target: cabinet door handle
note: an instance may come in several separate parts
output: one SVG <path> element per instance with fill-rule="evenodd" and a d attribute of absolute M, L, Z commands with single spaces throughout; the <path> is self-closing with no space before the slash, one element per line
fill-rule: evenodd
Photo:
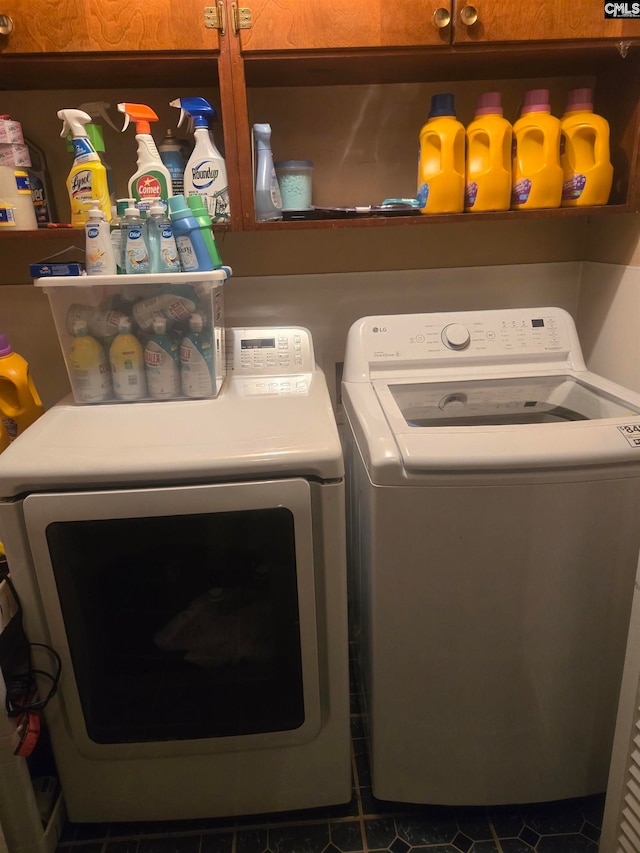
<path fill-rule="evenodd" d="M 448 9 L 444 7 L 440 7 L 435 10 L 433 14 L 433 22 L 436 27 L 442 29 L 446 27 L 450 24 L 451 18 L 450 13 Z"/>
<path fill-rule="evenodd" d="M 478 11 L 474 6 L 470 5 L 466 5 L 461 9 L 460 16 L 461 22 L 465 25 L 469 27 L 473 25 L 477 22 L 478 18 Z"/>
<path fill-rule="evenodd" d="M 14 24 L 12 19 L 9 15 L 0 14 L 0 35 L 6 36 L 10 35 L 14 28 Z"/>

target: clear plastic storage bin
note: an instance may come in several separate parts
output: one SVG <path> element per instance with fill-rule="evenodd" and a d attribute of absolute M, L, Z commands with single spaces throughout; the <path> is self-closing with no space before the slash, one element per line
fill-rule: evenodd
<path fill-rule="evenodd" d="M 48 295 L 74 398 L 78 404 L 110 403 L 211 398 L 220 393 L 226 373 L 224 329 L 223 286 L 230 274 L 229 268 L 203 272 L 101 276 L 42 277 L 34 281 Z"/>

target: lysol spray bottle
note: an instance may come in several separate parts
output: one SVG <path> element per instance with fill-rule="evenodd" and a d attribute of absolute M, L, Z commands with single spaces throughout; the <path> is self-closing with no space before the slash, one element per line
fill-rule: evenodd
<path fill-rule="evenodd" d="M 185 168 L 184 175 L 184 193 L 187 197 L 194 194 L 202 195 L 213 222 L 230 222 L 230 212 L 227 175 L 225 160 L 213 142 L 209 127 L 209 121 L 214 119 L 216 115 L 214 108 L 202 97 L 191 97 L 172 100 L 170 105 L 181 109 L 179 127 L 187 114 L 191 117 L 194 128 L 194 148 Z"/>
<path fill-rule="evenodd" d="M 282 201 L 274 165 L 270 141 L 271 137 L 271 126 L 267 124 L 253 124 L 253 133 L 257 158 L 255 193 L 255 211 L 256 221 L 273 221 L 282 219 Z"/>
<path fill-rule="evenodd" d="M 550 113 L 549 89 L 539 89 L 526 92 L 520 118 L 514 124 L 513 186 L 511 206 L 515 209 L 557 208 L 560 204 L 562 194 L 563 174 L 560 162 L 560 143 L 561 131 L 560 120 Z"/>
<path fill-rule="evenodd" d="M 126 116 L 122 131 L 126 130 L 131 119 L 136 123 L 137 159 L 137 169 L 128 182 L 128 194 L 134 198 L 139 209 L 146 212 L 152 199 L 159 198 L 164 202 L 165 210 L 168 198 L 174 194 L 169 170 L 163 163 L 150 130 L 150 123 L 158 120 L 157 114 L 145 104 L 119 103 L 116 108 Z"/>
<path fill-rule="evenodd" d="M 7 431 L 3 442 L 12 441 L 16 438 L 43 413 L 43 406 L 30 374 L 29 365 L 23 357 L 14 352 L 5 335 L 0 333 L 0 414 L 3 430 Z"/>
<path fill-rule="evenodd" d="M 465 169 L 465 127 L 456 119 L 454 105 L 454 96 L 450 94 L 437 94 L 432 97 L 431 106 L 427 122 L 420 131 L 420 149 L 417 188 L 417 196 L 422 214 L 462 213 L 464 207 Z"/>
<path fill-rule="evenodd" d="M 141 343 L 132 333 L 132 324 L 130 318 L 126 317 L 119 321 L 119 331 L 111 344 L 109 351 L 109 358 L 114 394 L 117 399 L 125 401 L 133 401 L 145 398 L 147 394 L 143 349 Z"/>
<path fill-rule="evenodd" d="M 165 209 L 160 200 L 152 201 L 146 221 L 146 231 L 150 260 L 150 272 L 155 273 L 161 273 L 180 272 L 181 268 L 171 220 L 165 215 Z"/>
<path fill-rule="evenodd" d="M 566 109 L 561 121 L 562 136 L 560 157 L 563 174 L 562 206 L 571 207 L 591 205 L 603 205 L 608 202 L 613 180 L 613 167 L 610 160 L 609 124 L 605 118 L 593 112 L 593 101 L 592 90 L 587 87 L 569 91 Z"/>
<path fill-rule="evenodd" d="M 181 388 L 179 362 L 179 350 L 178 345 L 171 335 L 167 333 L 167 322 L 165 318 L 157 317 L 153 321 L 153 334 L 147 341 L 144 351 L 144 358 L 149 398 L 163 400 L 172 399 L 180 396 Z"/>
<path fill-rule="evenodd" d="M 124 258 L 126 274 L 150 273 L 150 266 L 149 250 L 146 241 L 146 232 L 145 223 L 141 217 L 138 208 L 134 206 L 130 206 L 125 209 L 125 218 L 126 236 Z"/>
<path fill-rule="evenodd" d="M 491 92 L 480 95 L 474 119 L 467 128 L 465 203 L 465 211 L 491 211 L 508 210 L 511 202 L 512 172 L 512 148 L 513 132 L 511 124 L 503 116 L 500 92 Z"/>
<path fill-rule="evenodd" d="M 188 397 L 207 397 L 213 395 L 214 354 L 211 330 L 205 327 L 205 320 L 203 315 L 199 313 L 194 313 L 189 322 L 190 331 L 186 333 L 180 345 L 180 367 L 181 389 L 183 394 Z"/>
<path fill-rule="evenodd" d="M 72 109 L 64 109 L 57 112 L 57 117 L 63 121 L 61 136 L 66 137 L 71 132 L 74 155 L 74 161 L 66 182 L 71 208 L 71 224 L 75 227 L 83 227 L 88 217 L 88 209 L 86 202 L 97 198 L 107 221 L 111 220 L 112 214 L 106 170 L 90 140 L 85 126 L 92 118 L 84 111 Z"/>
<path fill-rule="evenodd" d="M 199 224 L 195 218 L 191 209 L 186 202 L 184 196 L 179 195 L 172 197 L 169 201 L 169 211 L 178 250 L 182 270 L 186 272 L 197 271 L 209 271 L 215 268 Z"/>
<path fill-rule="evenodd" d="M 110 399 L 112 395 L 111 379 L 109 366 L 103 346 L 93 337 L 89 333 L 89 327 L 86 319 L 77 318 L 73 320 L 72 333 L 74 337 L 69 359 L 69 371 L 72 388 L 75 400 L 80 403 L 98 403 Z"/>

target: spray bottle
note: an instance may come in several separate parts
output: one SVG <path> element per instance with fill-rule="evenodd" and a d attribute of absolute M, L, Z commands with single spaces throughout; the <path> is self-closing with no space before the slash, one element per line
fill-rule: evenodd
<path fill-rule="evenodd" d="M 158 121 L 158 117 L 154 111 L 146 105 L 129 103 L 119 103 L 116 108 L 126 116 L 123 132 L 128 126 L 131 119 L 136 123 L 136 139 L 138 144 L 137 155 L 137 164 L 138 168 L 129 181 L 128 186 L 129 195 L 135 199 L 139 209 L 146 212 L 150 205 L 150 200 L 159 197 L 165 204 L 173 194 L 172 180 L 168 170 L 162 161 L 150 131 L 150 122 Z"/>
<path fill-rule="evenodd" d="M 112 210 L 116 205 L 115 180 L 113 176 L 113 172 L 105 156 L 105 147 L 103 129 L 101 124 L 96 123 L 95 119 L 100 118 L 105 121 L 114 130 L 119 133 L 121 129 L 115 125 L 107 112 L 111 105 L 108 103 L 100 101 L 101 102 L 90 102 L 81 104 L 79 108 L 91 116 L 92 122 L 86 126 L 89 137 L 107 172 L 107 178 L 109 187 Z"/>
<path fill-rule="evenodd" d="M 257 161 L 255 191 L 255 209 L 256 221 L 270 221 L 282 219 L 282 201 L 274 165 L 270 142 L 271 136 L 271 128 L 269 124 L 253 124 L 253 130 L 254 140 L 257 153 Z"/>
<path fill-rule="evenodd" d="M 29 365 L 23 357 L 14 352 L 5 335 L 0 333 L 0 418 L 11 442 L 17 437 L 43 413 L 43 406 L 30 374 Z"/>
<path fill-rule="evenodd" d="M 213 222 L 230 222 L 230 214 L 227 174 L 225 161 L 212 140 L 207 120 L 216 116 L 214 108 L 202 97 L 191 97 L 172 100 L 169 104 L 181 110 L 178 126 L 182 125 L 185 115 L 191 116 L 194 127 L 194 148 L 185 168 L 184 177 L 184 193 L 186 197 L 194 194 L 201 195 L 204 199 Z"/>
<path fill-rule="evenodd" d="M 184 177 L 185 161 L 183 155 L 181 141 L 174 135 L 172 130 L 168 129 L 165 134 L 158 147 L 159 154 L 164 164 L 167 168 L 171 176 L 173 188 L 173 195 L 184 194 Z"/>
<path fill-rule="evenodd" d="M 91 121 L 91 117 L 83 111 L 74 109 L 64 109 L 57 112 L 57 116 L 63 123 L 61 137 L 65 138 L 70 131 L 73 141 L 74 161 L 66 182 L 71 208 L 71 224 L 75 227 L 83 227 L 88 217 L 88 210 L 86 202 L 92 199 L 98 199 L 107 221 L 111 220 L 111 207 L 106 170 L 92 144 L 85 128 L 86 124 Z"/>

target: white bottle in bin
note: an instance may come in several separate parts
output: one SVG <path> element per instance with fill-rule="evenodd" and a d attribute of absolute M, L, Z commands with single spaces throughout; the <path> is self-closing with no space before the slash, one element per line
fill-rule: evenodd
<path fill-rule="evenodd" d="M 74 302 L 69 308 L 66 315 L 66 328 L 69 335 L 74 334 L 76 322 L 81 320 L 86 322 L 88 329 L 88 333 L 103 341 L 110 341 L 118 332 L 120 319 L 127 318 L 125 313 L 102 306 L 93 306 Z"/>
<path fill-rule="evenodd" d="M 147 342 L 144 351 L 145 366 L 149 396 L 153 399 L 173 399 L 180 396 L 179 348 L 167 330 L 167 322 L 165 318 L 156 317 L 153 322 L 153 334 Z"/>
<path fill-rule="evenodd" d="M 209 397 L 213 395 L 214 359 L 213 339 L 211 329 L 206 327 L 206 321 L 204 315 L 195 312 L 189 320 L 190 331 L 185 334 L 180 346 L 180 373 L 182 393 L 187 397 L 196 398 Z"/>
<path fill-rule="evenodd" d="M 112 388 L 109 364 L 103 347 L 94 337 L 90 335 L 87 320 L 79 318 L 73 322 L 72 333 L 74 337 L 68 361 L 70 377 L 74 396 L 77 402 L 86 403 L 97 403 L 110 399 L 112 395 Z"/>
<path fill-rule="evenodd" d="M 143 346 L 132 332 L 132 324 L 130 318 L 126 317 L 120 320 L 118 333 L 112 342 L 109 351 L 109 358 L 114 394 L 117 399 L 125 401 L 132 401 L 144 399 L 147 394 Z"/>
<path fill-rule="evenodd" d="M 142 300 L 133 305 L 133 317 L 140 328 L 146 332 L 151 332 L 154 320 L 159 317 L 166 319 L 169 328 L 176 324 L 187 322 L 189 318 L 196 310 L 198 301 L 200 297 L 200 290 L 188 285 L 172 284 L 162 288 L 162 292 L 157 295 Z"/>

